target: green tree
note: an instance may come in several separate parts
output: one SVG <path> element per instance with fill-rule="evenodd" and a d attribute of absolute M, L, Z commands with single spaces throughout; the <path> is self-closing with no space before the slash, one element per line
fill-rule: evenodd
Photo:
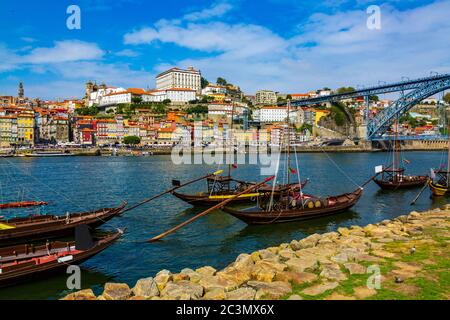
<path fill-rule="evenodd" d="M 172 101 L 169 99 L 165 99 L 162 103 L 165 105 L 167 105 L 171 103 Z"/>
<path fill-rule="evenodd" d="M 139 104 L 143 102 L 143 100 L 141 96 L 133 96 L 131 100 L 133 104 Z"/>
<path fill-rule="evenodd" d="M 220 77 L 216 79 L 218 80 L 216 81 L 218 85 L 226 86 L 228 84 L 226 80 L 224 78 Z"/>
<path fill-rule="evenodd" d="M 202 89 L 206 88 L 209 84 L 209 81 L 203 77 L 201 77 L 201 87 Z"/>
<path fill-rule="evenodd" d="M 355 88 L 351 87 L 342 87 L 338 89 L 337 88 L 337 93 L 339 94 L 348 93 L 356 91 Z"/>
<path fill-rule="evenodd" d="M 288 100 L 292 100 L 292 98 L 293 100 L 292 95 L 288 94 L 286 98 Z"/>
<path fill-rule="evenodd" d="M 124 144 L 131 145 L 136 145 L 140 144 L 141 140 L 139 137 L 135 136 L 128 136 L 124 138 Z"/>

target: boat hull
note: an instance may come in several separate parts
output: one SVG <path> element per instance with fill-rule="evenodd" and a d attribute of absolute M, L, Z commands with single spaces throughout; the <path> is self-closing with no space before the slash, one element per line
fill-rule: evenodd
<path fill-rule="evenodd" d="M 429 184 L 430 189 L 432 193 L 432 196 L 437 197 L 441 197 L 450 194 L 450 189 L 444 186 L 438 184 L 432 183 L 434 182 L 430 181 Z"/>
<path fill-rule="evenodd" d="M 127 203 L 123 202 L 119 207 L 102 209 L 97 211 L 77 214 L 71 214 L 69 220 L 64 216 L 45 215 L 39 216 L 31 216 L 27 218 L 18 218 L 7 220 L 0 220 L 0 241 L 1 245 L 27 242 L 31 240 L 43 240 L 50 239 L 72 234 L 74 229 L 78 226 L 82 225 L 86 225 L 92 228 L 96 228 L 104 224 L 122 213 Z"/>
<path fill-rule="evenodd" d="M 222 202 L 236 195 L 238 192 L 224 192 L 219 195 L 210 196 L 209 194 L 204 194 L 204 193 L 197 195 L 183 194 L 175 191 L 171 193 L 179 199 L 194 206 L 213 206 Z M 263 188 L 258 189 L 258 192 L 246 194 L 239 197 L 231 201 L 232 203 L 239 204 L 250 204 L 255 203 L 257 199 L 261 193 L 267 193 L 272 191 L 271 187 L 268 186 Z M 297 184 L 293 184 L 289 185 L 286 185 L 285 188 L 293 187 L 293 191 L 297 191 L 300 189 Z M 302 183 L 302 189 L 308 183 L 306 182 Z M 279 191 L 275 191 L 276 194 Z"/>
<path fill-rule="evenodd" d="M 346 211 L 355 205 L 362 195 L 362 188 L 352 193 L 346 194 L 335 197 L 328 198 L 327 200 L 336 200 L 336 204 L 318 208 L 306 208 L 293 209 L 280 212 L 252 211 L 235 210 L 235 209 L 228 207 L 221 209 L 225 212 L 237 218 L 250 225 L 284 223 L 304 220 L 308 220 L 328 216 L 338 214 Z"/>
<path fill-rule="evenodd" d="M 374 181 L 381 189 L 386 190 L 387 190 L 410 189 L 424 186 L 427 182 L 429 178 L 428 176 L 417 176 L 416 179 L 412 180 L 402 181 L 387 181 L 379 179 L 374 179 Z"/>
<path fill-rule="evenodd" d="M 0 287 L 6 287 L 22 283 L 26 281 L 40 279 L 47 277 L 57 272 L 61 272 L 69 266 L 67 265 L 77 265 L 91 258 L 109 247 L 121 237 L 123 233 L 121 231 L 105 237 L 98 241 L 94 247 L 88 250 L 73 255 L 73 259 L 68 263 L 62 263 L 55 260 L 39 265 L 32 265 L 9 272 L 4 272 L 0 273 Z"/>

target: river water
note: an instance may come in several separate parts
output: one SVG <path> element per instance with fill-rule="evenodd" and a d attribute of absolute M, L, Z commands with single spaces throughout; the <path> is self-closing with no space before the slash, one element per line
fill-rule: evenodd
<path fill-rule="evenodd" d="M 177 273 L 184 268 L 195 268 L 206 265 L 222 268 L 234 260 L 237 255 L 305 237 L 311 234 L 332 231 L 342 226 L 363 225 L 397 217 L 413 210 L 423 210 L 443 205 L 447 199 L 431 200 L 429 190 L 425 192 L 413 208 L 409 205 L 419 190 L 388 192 L 381 191 L 373 182 L 367 186 L 359 203 L 350 211 L 335 216 L 295 223 L 261 226 L 248 226 L 242 222 L 221 212 L 216 212 L 197 221 L 158 243 L 151 244 L 143 242 L 202 211 L 168 195 L 113 220 L 102 229 L 127 228 L 126 234 L 120 241 L 82 265 L 82 288 L 93 288 L 96 293 L 100 293 L 103 284 L 108 281 L 125 282 L 133 286 L 138 279 L 150 276 L 165 268 Z M 78 157 L 56 158 L 0 158 L 0 201 L 41 200 L 51 203 L 45 209 L 7 210 L 0 213 L 6 217 L 19 216 L 37 212 L 59 214 L 83 211 L 118 205 L 123 199 L 133 203 L 170 188 L 172 178 L 186 181 L 217 170 L 217 166 L 197 165 L 174 165 L 169 155 L 146 157 Z M 323 196 L 353 191 L 374 174 L 374 166 L 387 163 L 390 154 L 384 153 L 319 154 L 299 154 L 299 164 L 302 177 L 312 179 L 305 192 Z M 0 290 L 0 299 L 57 299 L 70 292 L 66 288 L 66 275 L 64 274 Z M 406 167 L 409 174 L 429 174 L 430 168 L 439 166 L 445 155 L 441 152 L 411 152 L 403 154 L 411 163 Z M 255 165 L 242 165 L 232 173 L 238 179 L 253 181 L 262 180 L 259 167 Z M 186 191 L 197 192 L 205 188 L 205 181 L 188 187 Z"/>

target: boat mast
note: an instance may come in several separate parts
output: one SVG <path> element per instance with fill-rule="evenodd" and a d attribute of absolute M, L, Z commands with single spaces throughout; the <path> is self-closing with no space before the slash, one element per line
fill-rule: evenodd
<path fill-rule="evenodd" d="M 288 100 L 287 107 L 287 132 L 288 136 L 287 143 L 287 183 L 289 186 L 290 182 L 290 106 L 291 102 L 292 101 Z"/>
<path fill-rule="evenodd" d="M 399 131 L 398 116 L 397 116 L 395 128 L 395 170 L 399 169 L 399 165 L 398 148 L 398 135 Z"/>
<path fill-rule="evenodd" d="M 229 136 L 231 144 L 232 158 L 234 161 L 234 147 L 233 136 L 234 120 L 233 122 L 234 117 L 234 113 L 235 105 L 233 101 L 232 103 L 231 121 L 230 132 L 230 136 Z M 228 177 L 230 180 L 231 176 L 231 168 L 232 166 L 231 161 L 228 165 Z"/>
<path fill-rule="evenodd" d="M 448 146 L 448 151 L 447 168 L 446 176 L 447 184 L 447 189 L 449 185 L 449 181 L 450 163 L 450 122 L 447 130 L 447 134 L 449 139 Z"/>

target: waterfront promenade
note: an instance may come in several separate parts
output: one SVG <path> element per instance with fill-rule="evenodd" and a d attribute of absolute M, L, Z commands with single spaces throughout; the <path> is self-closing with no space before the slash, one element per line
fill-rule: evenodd
<path fill-rule="evenodd" d="M 299 241 L 295 240 L 277 246 L 239 255 L 233 263 L 221 270 L 208 266 L 194 270 L 187 268 L 178 273 L 162 270 L 153 277 L 141 279 L 132 287 L 124 283 L 105 283 L 103 293 L 97 296 L 90 288 L 67 295 L 64 300 L 251 300 L 280 299 L 300 300 L 305 299 L 345 300 L 368 299 L 450 299 L 449 275 L 448 270 L 450 255 L 448 243 L 450 239 L 450 204 L 441 208 L 420 213 L 416 212 L 362 227 L 339 228 L 336 232 L 312 235 Z"/>
<path fill-rule="evenodd" d="M 78 156 L 109 156 L 113 155 L 124 156 L 161 155 L 170 155 L 173 149 L 168 146 L 156 146 L 149 148 L 115 148 L 117 149 L 109 148 L 92 147 L 86 148 L 50 148 L 28 149 L 16 149 L 13 153 L 11 149 L 0 149 L 0 156 L 24 156 L 36 151 L 47 152 L 62 153 L 66 152 Z M 375 148 L 367 144 L 362 144 L 358 145 L 328 146 L 299 146 L 294 149 L 299 153 L 343 153 L 366 152 L 378 152 L 387 151 L 382 148 Z M 439 151 L 448 149 L 448 143 L 445 141 L 414 141 L 402 146 L 402 151 Z M 200 153 L 205 150 L 201 148 L 193 148 L 192 153 Z M 293 152 L 293 147 L 290 152 Z"/>

